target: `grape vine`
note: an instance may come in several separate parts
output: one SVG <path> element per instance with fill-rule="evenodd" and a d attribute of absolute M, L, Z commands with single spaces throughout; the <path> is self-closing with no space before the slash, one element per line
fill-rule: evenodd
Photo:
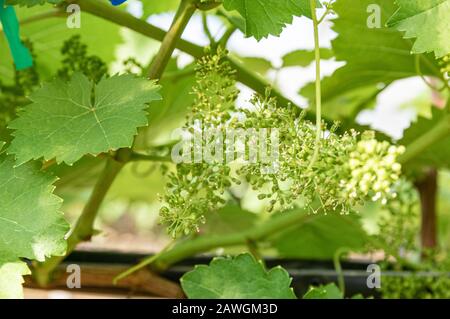
<path fill-rule="evenodd" d="M 314 124 L 304 119 L 304 112 L 291 105 L 279 106 L 275 98 L 270 97 L 270 91 L 264 96 L 256 95 L 251 101 L 253 109 L 237 108 L 235 102 L 237 92 L 232 70 L 223 58 L 223 51 L 215 55 L 209 55 L 200 60 L 197 69 L 197 82 L 193 92 L 197 95 L 185 127 L 193 136 L 199 127 L 195 124 L 201 122 L 203 129 L 213 128 L 223 136 L 228 129 L 243 130 L 278 130 L 280 145 L 276 155 L 278 159 L 269 165 L 261 161 L 254 163 L 241 163 L 250 160 L 250 150 L 248 149 L 231 163 L 218 162 L 210 163 L 181 163 L 168 175 L 169 181 L 161 213 L 162 218 L 172 236 L 186 235 L 196 231 L 205 220 L 207 212 L 216 210 L 227 202 L 227 191 L 231 186 L 245 182 L 260 193 L 258 199 L 268 201 L 267 207 L 268 211 L 280 211 L 287 210 L 299 205 L 307 207 L 313 212 L 337 212 L 341 214 L 348 214 L 359 204 L 363 204 L 365 200 L 379 201 L 384 204 L 397 195 L 393 188 L 401 173 L 401 167 L 396 158 L 404 152 L 404 147 L 391 145 L 387 141 L 379 142 L 372 131 L 359 134 L 353 130 L 340 135 L 336 133 L 337 126 L 330 127 L 326 138 L 321 139 L 320 152 L 316 154 L 317 136 Z M 237 138 L 244 144 L 249 141 L 247 136 Z M 269 135 L 264 142 L 270 146 L 273 141 Z M 192 153 L 182 155 L 192 161 Z M 212 141 L 202 141 L 201 148 Z M 224 152 L 224 159 L 226 151 L 222 148 L 219 152 Z M 193 143 L 190 138 L 185 143 Z"/>
<path fill-rule="evenodd" d="M 187 296 L 205 297 L 199 285 L 215 290 L 206 280 L 221 282 L 218 296 L 252 296 L 255 290 L 263 297 L 295 297 L 288 273 L 278 267 L 268 270 L 256 260 L 267 253 L 283 255 L 281 242 L 304 227 L 319 231 L 317 248 L 329 235 L 333 243 L 337 234 L 328 234 L 330 220 L 351 221 L 351 225 L 331 233 L 350 229 L 356 239 L 350 246 L 359 249 L 369 242 L 372 250 L 384 250 L 386 264 L 394 260 L 396 270 L 422 269 L 440 275 L 424 277 L 415 272 L 407 280 L 385 277 L 384 297 L 446 297 L 448 260 L 440 255 L 428 254 L 421 250 L 417 237 L 419 230 L 419 205 L 423 211 L 422 224 L 430 222 L 424 216 L 436 216 L 435 205 L 427 205 L 422 192 L 419 201 L 411 181 L 430 166 L 434 171 L 449 167 L 447 152 L 450 133 L 450 116 L 447 110 L 431 110 L 432 120 L 418 119 L 404 143 L 392 141 L 357 123 L 356 113 L 373 105 L 379 93 L 397 80 L 420 76 L 440 100 L 437 104 L 448 109 L 449 46 L 448 42 L 449 0 L 431 6 L 432 0 L 415 1 L 351 0 L 322 1 L 312 0 L 212 0 L 140 1 L 145 16 L 141 19 L 116 6 L 125 3 L 91 0 L 8 0 L 2 8 L 18 13 L 21 35 L 33 58 L 33 67 L 16 72 L 2 55 L 1 74 L 10 78 L 0 80 L 0 290 L 0 297 L 21 297 L 22 277 L 32 272 L 33 280 L 43 286 L 50 284 L 62 262 L 79 244 L 95 235 L 94 225 L 99 211 L 118 176 L 127 178 L 129 163 L 145 161 L 160 162 L 167 185 L 160 199 L 160 219 L 173 239 L 169 246 L 116 277 L 115 284 L 147 266 L 158 272 L 187 257 L 219 248 L 245 246 L 257 259 L 248 254 L 213 260 L 208 267 L 198 267 L 180 282 Z M 263 58 L 238 56 L 229 45 L 236 31 L 258 40 L 278 36 L 298 15 L 310 19 L 313 27 L 314 51 L 288 52 L 290 62 L 277 65 Z M 96 161 L 103 167 L 71 231 L 61 215 L 61 197 L 57 176 L 68 179 L 64 174 L 82 174 L 83 164 Z M 267 75 L 287 67 L 310 65 L 315 66 L 315 80 L 299 91 L 308 101 L 309 108 L 303 109 L 282 95 L 275 84 L 271 87 Z M 149 143 L 145 150 L 140 142 L 157 121 L 163 127 L 187 108 L 189 112 L 177 140 Z M 122 74 L 112 74 L 123 51 L 113 52 L 116 47 L 134 49 L 141 45 L 141 38 L 128 37 L 118 32 L 123 27 L 161 43 L 155 56 L 143 49 L 146 60 L 126 55 Z M 375 202 L 378 211 L 388 211 L 388 216 L 379 222 L 380 233 L 370 237 L 354 213 L 367 209 L 367 202 Z M 193 16 L 200 11 L 202 15 L 203 31 L 210 42 L 206 49 L 181 37 Z M 319 26 L 332 13 L 336 15 L 332 22 L 337 36 L 328 48 L 319 48 Z M 83 28 L 63 31 L 68 5 L 78 5 L 82 12 Z M 305 298 L 344 297 L 344 290 L 331 284 L 309 291 Z M 150 24 L 148 14 L 175 10 L 172 23 L 167 31 Z M 216 234 L 212 226 L 203 224 L 224 218 L 244 219 L 241 226 Z M 321 79 L 321 52 L 344 63 L 331 75 Z M 380 26 L 372 28 L 367 18 L 368 7 L 383 7 Z M 262 207 L 267 211 L 259 214 L 246 211 L 241 199 L 254 193 L 257 199 L 251 203 Z M 175 63 L 175 48 L 194 56 L 194 63 L 185 68 Z M 239 82 L 256 91 L 245 105 L 239 104 Z M 215 34 L 209 29 L 208 16 L 217 16 L 224 25 L 222 34 Z M 338 241 L 336 245 L 323 250 L 331 258 L 345 250 L 346 241 Z M 194 103 L 189 108 L 187 89 L 191 84 Z M 251 285 L 243 289 L 241 278 L 253 278 Z M 14 53 L 14 43 L 4 49 L 4 54 Z M 2 15 L 3 33 L 8 33 L 6 18 Z M 420 265 L 413 263 L 411 256 L 423 259 Z M 168 75 L 167 66 L 176 71 Z"/>

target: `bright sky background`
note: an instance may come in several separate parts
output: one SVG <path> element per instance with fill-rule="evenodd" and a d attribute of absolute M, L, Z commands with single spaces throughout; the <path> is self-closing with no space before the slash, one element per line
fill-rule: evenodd
<path fill-rule="evenodd" d="M 416 111 L 404 107 L 407 102 L 412 100 L 427 89 L 426 85 L 417 77 L 396 82 L 379 95 L 375 109 L 363 111 L 358 117 L 358 121 L 362 124 L 369 124 L 374 128 L 390 135 L 395 138 L 401 138 L 403 130 L 409 126 L 412 119 L 416 117 Z M 305 18 L 294 18 L 293 24 L 286 27 L 280 37 L 270 37 L 259 42 L 252 38 L 245 38 L 241 32 L 237 31 L 230 39 L 228 46 L 229 50 L 242 56 L 262 57 L 271 61 L 274 66 L 279 66 L 283 55 L 296 49 L 314 49 L 312 22 Z M 300 105 L 306 105 L 306 100 L 297 93 L 302 86 L 314 80 L 314 65 L 306 68 L 295 67 L 286 68 L 279 72 L 277 82 L 282 92 L 289 98 Z M 196 14 L 190 22 L 183 34 L 183 38 L 200 45 L 208 45 L 208 40 L 204 34 L 200 16 Z M 325 21 L 320 27 L 320 41 L 321 47 L 331 47 L 331 40 L 337 36 L 331 29 L 331 22 Z M 174 13 L 165 13 L 158 15 L 151 16 L 148 21 L 157 26 L 167 30 L 171 23 Z M 219 38 L 225 29 L 218 18 L 210 17 L 207 21 L 212 34 Z M 322 66 L 322 76 L 329 75 L 342 64 L 334 61 L 323 61 Z M 128 8 L 131 13 L 137 16 L 142 16 L 141 3 L 136 1 L 131 1 Z M 252 91 L 241 85 L 240 103 L 244 103 L 251 96 Z M 179 51 L 179 64 L 185 64 L 190 62 L 193 58 Z M 268 74 L 273 78 L 274 74 Z M 148 52 L 144 50 L 148 56 Z"/>

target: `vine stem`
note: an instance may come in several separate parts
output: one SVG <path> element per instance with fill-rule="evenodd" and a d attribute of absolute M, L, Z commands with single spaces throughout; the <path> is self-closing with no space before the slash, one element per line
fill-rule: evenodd
<path fill-rule="evenodd" d="M 105 198 L 108 191 L 124 165 L 132 159 L 132 153 L 131 149 L 122 149 L 117 151 L 115 158 L 108 157 L 107 163 L 94 188 L 92 193 L 79 218 L 75 226 L 71 232 L 67 240 L 67 248 L 65 256 L 55 256 L 42 263 L 37 264 L 33 273 L 34 277 L 38 284 L 45 286 L 49 281 L 52 273 L 68 254 L 72 252 L 79 243 L 90 239 L 94 233 L 94 223 L 99 209 Z M 196 8 L 194 4 L 194 0 L 182 0 L 171 27 L 165 36 L 162 42 L 161 47 L 152 64 L 149 75 L 150 79 L 160 79 L 175 48 L 175 44 L 180 37 L 183 31 Z M 98 3 L 88 0 L 81 1 L 84 5 L 96 7 Z M 78 3 L 78 1 L 68 1 L 74 3 Z"/>
<path fill-rule="evenodd" d="M 128 269 L 116 276 L 113 280 L 113 285 L 117 285 L 119 281 L 131 275 L 150 264 L 157 260 L 159 257 L 174 246 L 175 242 L 173 239 L 167 246 L 158 253 L 147 258 L 142 261 L 134 266 Z"/>
<path fill-rule="evenodd" d="M 181 2 L 172 24 L 169 30 L 166 34 L 160 47 L 159 51 L 156 56 L 151 65 L 147 76 L 151 79 L 161 79 L 162 74 L 165 69 L 176 46 L 176 41 L 180 38 L 190 19 L 196 10 L 195 4 L 193 0 L 181 0 Z"/>
<path fill-rule="evenodd" d="M 319 32 L 318 28 L 319 24 L 317 17 L 316 8 L 316 0 L 310 0 L 311 16 L 313 21 L 314 35 L 315 66 L 316 76 L 315 82 L 316 104 L 316 138 L 314 150 L 313 155 L 310 162 L 308 166 L 308 171 L 312 168 L 315 163 L 317 159 L 319 154 L 322 135 L 322 125 L 321 102 L 321 87 L 320 52 L 319 36 Z"/>
<path fill-rule="evenodd" d="M 20 25 L 24 25 L 35 22 L 47 19 L 49 18 L 64 17 L 66 16 L 65 12 L 63 11 L 59 8 L 55 9 L 53 9 L 36 15 L 25 18 L 20 21 Z"/>
<path fill-rule="evenodd" d="M 332 6 L 330 3 L 326 5 L 326 10 L 323 14 L 319 20 L 318 18 L 318 24 L 320 24 L 324 21 L 328 14 L 332 12 Z"/>
<path fill-rule="evenodd" d="M 202 23 L 203 31 L 207 37 L 209 41 L 211 46 L 212 46 L 215 44 L 215 40 L 209 28 L 208 21 L 208 17 L 206 13 L 204 12 L 202 12 Z"/>
<path fill-rule="evenodd" d="M 219 45 L 226 49 L 227 45 L 227 44 L 229 40 L 235 32 L 237 29 L 235 26 L 231 25 L 232 26 L 228 27 L 220 39 L 217 41 Z"/>
<path fill-rule="evenodd" d="M 304 210 L 299 209 L 294 211 L 284 213 L 275 218 L 266 221 L 254 227 L 241 231 L 224 235 L 214 235 L 200 236 L 193 239 L 190 238 L 177 244 L 171 249 L 163 251 L 159 254 L 150 256 L 129 270 L 118 276 L 121 279 L 144 267 L 148 266 L 157 271 L 163 271 L 173 264 L 191 256 L 210 251 L 216 248 L 239 246 L 244 246 L 251 242 L 259 242 L 274 234 L 287 229 L 290 227 L 295 227 L 312 219 L 315 215 L 305 213 Z"/>

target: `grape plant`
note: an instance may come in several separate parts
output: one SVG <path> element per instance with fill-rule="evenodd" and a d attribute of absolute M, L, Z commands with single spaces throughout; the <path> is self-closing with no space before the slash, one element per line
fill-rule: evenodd
<path fill-rule="evenodd" d="M 438 194 L 449 195 L 442 179 L 450 165 L 450 108 L 449 104 L 450 34 L 450 0 L 169 0 L 165 1 L 49 0 L 1 0 L 0 18 L 3 23 L 0 58 L 0 298 L 23 298 L 23 284 L 49 288 L 64 275 L 63 263 L 77 248 L 99 234 L 97 224 L 113 190 L 130 203 L 135 192 L 156 194 L 147 203 L 147 214 L 158 214 L 158 226 L 164 230 L 167 246 L 129 269 L 110 275 L 110 285 L 139 286 L 140 272 L 162 273 L 177 262 L 204 253 L 216 255 L 208 265 L 199 265 L 182 276 L 177 285 L 187 298 L 286 298 L 324 299 L 363 298 L 346 294 L 339 259 L 352 253 L 383 256 L 376 261 L 388 273 L 393 270 L 411 272 L 409 278 L 382 276 L 382 287 L 376 293 L 387 298 L 447 298 L 450 285 L 448 223 L 438 224 Z M 359 114 L 372 111 L 383 95 L 401 82 L 414 79 L 425 85 L 428 94 L 416 101 L 418 118 L 398 139 L 360 122 Z M 308 37 L 313 39 L 313 50 L 299 49 L 282 56 L 278 66 L 264 58 L 240 55 L 229 44 L 237 34 L 254 41 L 283 40 L 283 30 L 299 19 L 307 25 L 297 36 L 300 47 Z M 268 267 L 264 262 L 264 257 L 335 260 L 338 282 L 295 291 L 288 271 L 280 266 Z M 285 70 L 295 70 L 300 78 L 308 67 L 314 68 L 314 80 L 298 89 L 305 103 L 286 97 L 280 75 Z M 144 175 L 138 185 L 117 186 L 140 166 L 157 168 L 158 183 L 152 185 Z M 203 46 L 185 39 L 191 23 L 199 17 L 207 44 Z M 168 30 L 157 27 L 147 18 L 171 11 L 173 19 Z M 17 59 L 17 42 L 33 60 L 32 67 L 20 68 Z M 67 218 L 66 210 L 75 197 L 83 199 L 75 218 Z M 336 35 L 329 47 L 322 45 L 322 27 L 331 28 Z M 323 76 L 323 66 L 326 60 L 342 62 L 332 74 Z M 16 14 L 20 29 L 7 28 L 12 13 Z M 242 87 L 252 90 L 252 97 L 242 103 Z M 213 32 L 209 24 L 214 19 L 222 28 Z M 180 52 L 193 58 L 180 64 Z M 433 277 L 421 277 L 421 272 L 433 273 Z"/>

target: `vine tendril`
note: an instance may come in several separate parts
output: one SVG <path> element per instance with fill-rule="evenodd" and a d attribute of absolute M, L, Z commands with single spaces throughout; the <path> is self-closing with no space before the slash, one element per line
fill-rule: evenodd
<path fill-rule="evenodd" d="M 322 135 L 322 127 L 321 104 L 321 83 L 320 60 L 320 50 L 319 41 L 318 22 L 316 12 L 316 0 L 310 0 L 311 16 L 313 21 L 314 33 L 315 59 L 316 77 L 315 81 L 316 101 L 316 140 L 313 155 L 310 162 L 308 166 L 308 171 L 312 168 L 316 161 L 318 157 L 320 151 L 320 147 Z"/>

